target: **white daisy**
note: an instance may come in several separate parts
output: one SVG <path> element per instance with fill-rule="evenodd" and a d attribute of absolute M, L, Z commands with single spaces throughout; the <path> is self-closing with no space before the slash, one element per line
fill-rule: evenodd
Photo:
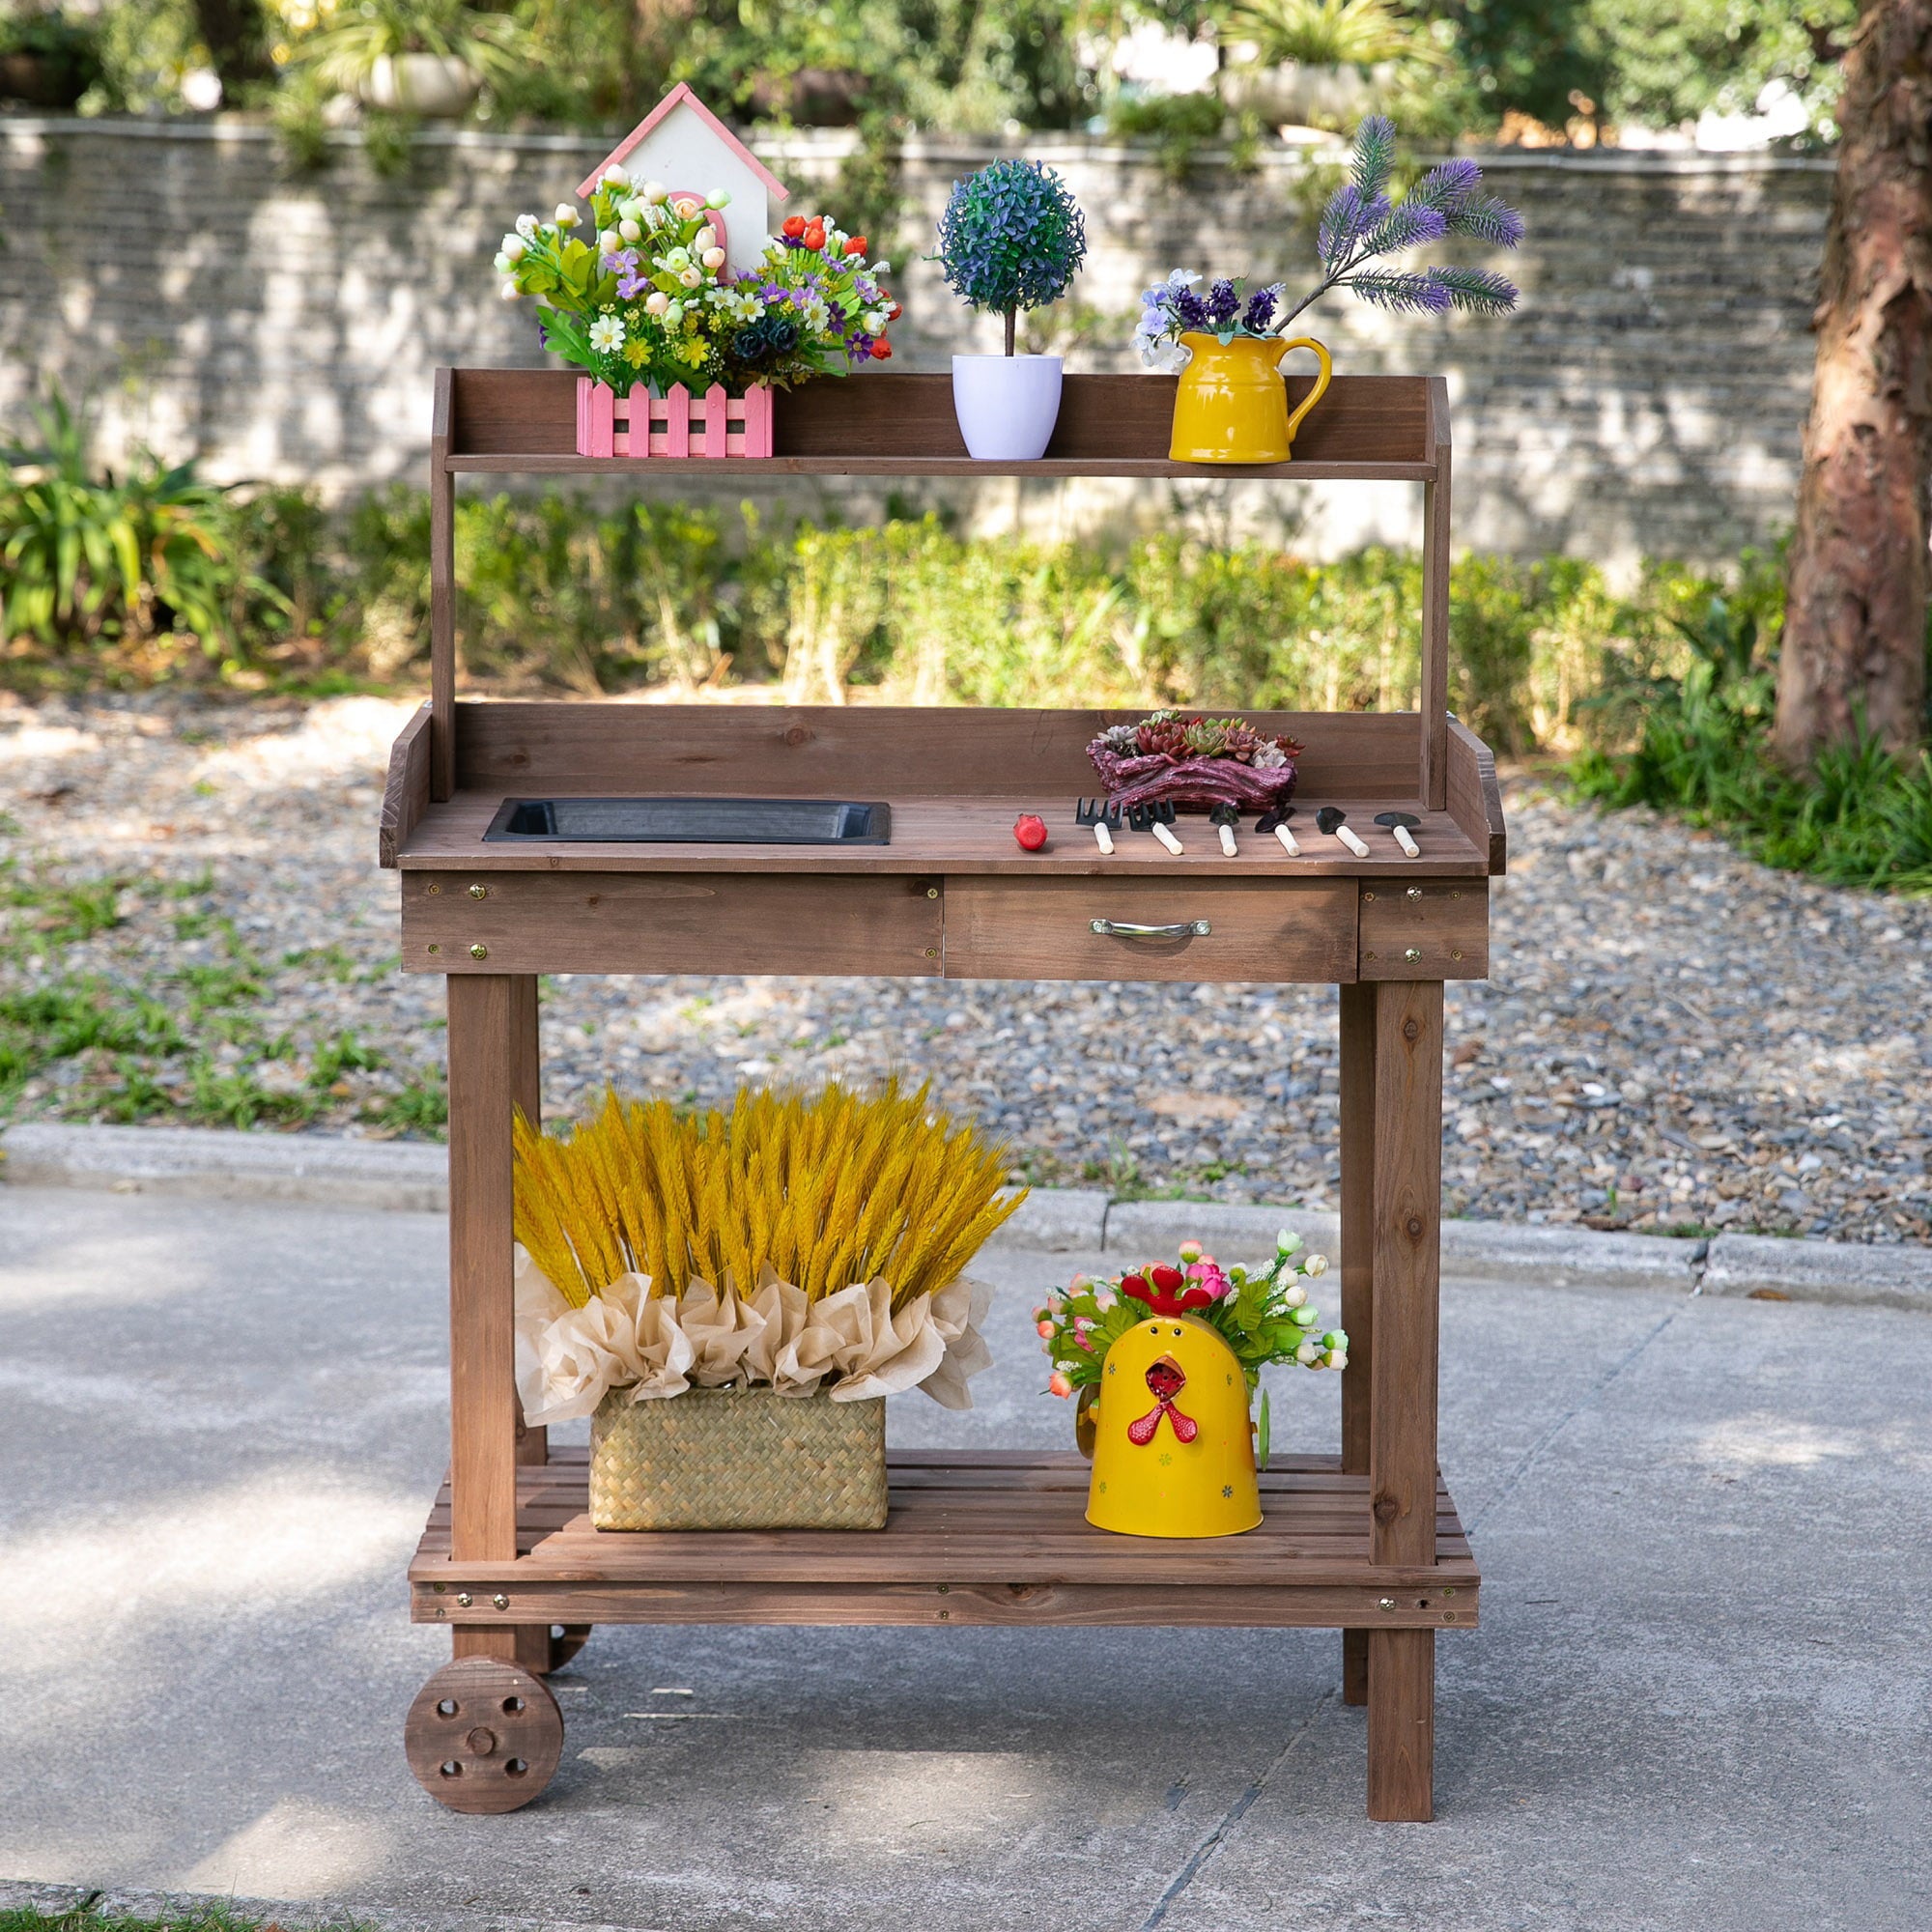
<path fill-rule="evenodd" d="M 591 347 L 602 354 L 613 353 L 622 347 L 625 331 L 623 320 L 615 315 L 605 315 L 592 322 L 588 332 Z"/>

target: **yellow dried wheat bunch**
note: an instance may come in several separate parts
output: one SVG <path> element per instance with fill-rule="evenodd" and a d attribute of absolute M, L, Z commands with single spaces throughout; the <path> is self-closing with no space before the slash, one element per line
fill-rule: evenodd
<path fill-rule="evenodd" d="M 598 1114 L 567 1134 L 540 1131 L 519 1113 L 515 1122 L 515 1232 L 538 1266 L 577 1307 L 627 1270 L 649 1275 L 655 1293 L 679 1292 L 692 1275 L 753 1293 L 766 1265 L 815 1299 L 879 1276 L 891 1284 L 895 1308 L 950 1284 L 1024 1196 L 1002 1199 L 1003 1150 L 927 1108 L 927 1086 L 908 1095 L 893 1081 L 868 1097 L 833 1085 L 812 1099 L 767 1090 L 740 1090 L 730 1112 L 679 1113 L 665 1099 L 623 1102 L 611 1091 Z"/>

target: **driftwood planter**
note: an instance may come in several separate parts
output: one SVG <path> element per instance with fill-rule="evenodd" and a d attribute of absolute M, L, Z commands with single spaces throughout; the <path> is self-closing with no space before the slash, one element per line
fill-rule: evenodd
<path fill-rule="evenodd" d="M 649 458 L 769 458 L 772 454 L 772 392 L 766 385 L 753 385 L 743 398 L 730 397 L 719 384 L 696 395 L 680 383 L 659 398 L 639 387 L 620 397 L 610 385 L 580 376 L 577 385 L 577 454 L 583 456 L 643 460 Z"/>
<path fill-rule="evenodd" d="M 784 1397 L 768 1388 L 738 1390 L 692 1388 L 677 1396 L 635 1402 L 626 1388 L 607 1394 L 592 1421 L 589 1494 L 590 1520 L 598 1530 L 880 1529 L 888 1519 L 883 1398 L 835 1404 L 827 1396 Z"/>

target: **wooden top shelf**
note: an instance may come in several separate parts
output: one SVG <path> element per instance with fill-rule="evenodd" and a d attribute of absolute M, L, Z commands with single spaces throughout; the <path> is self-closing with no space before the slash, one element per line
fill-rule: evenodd
<path fill-rule="evenodd" d="M 773 458 L 716 462 L 589 458 L 576 455 L 576 372 L 459 369 L 451 372 L 446 422 L 439 420 L 439 459 L 447 472 L 630 473 L 687 484 L 716 475 L 737 481 L 790 475 L 964 476 L 996 475 L 1435 481 L 1438 448 L 1449 437 L 1446 407 L 1426 377 L 1338 376 L 1300 430 L 1293 462 L 1263 467 L 1172 463 L 1167 455 L 1176 379 L 1153 374 L 1066 376 L 1056 432 L 1044 458 L 1034 462 L 983 463 L 967 456 L 954 417 L 950 376 L 867 373 L 811 383 L 775 397 Z M 1288 378 L 1291 404 L 1308 391 L 1311 378 Z"/>

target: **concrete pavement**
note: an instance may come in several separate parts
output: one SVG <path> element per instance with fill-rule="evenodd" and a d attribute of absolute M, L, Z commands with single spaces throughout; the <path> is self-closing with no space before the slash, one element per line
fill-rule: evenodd
<path fill-rule="evenodd" d="M 1362 1818 L 1364 1718 L 1338 1702 L 1339 1642 L 1331 1633 L 603 1630 L 556 1685 L 569 1727 L 563 1767 L 544 1800 L 504 1820 L 456 1818 L 422 1796 L 402 1763 L 400 1715 L 447 1641 L 405 1622 L 403 1569 L 442 1461 L 442 1224 L 430 1215 L 8 1186 L 0 1213 L 0 1878 L 291 1900 L 456 1931 L 526 1920 L 583 1927 L 1198 1932 L 1356 1926 L 1550 1932 L 1907 1932 L 1932 1923 L 1932 1322 L 1896 1311 L 1456 1280 L 1444 1292 L 1443 1462 L 1486 1572 L 1482 1630 L 1440 1638 L 1436 1824 L 1373 1827 Z M 1064 1442 L 1066 1409 L 1045 1397 L 1026 1310 L 1083 1257 L 1004 1250 L 982 1407 L 954 1417 L 914 1395 L 893 1405 L 898 1442 Z M 1302 1376 L 1275 1398 L 1279 1447 L 1333 1444 L 1335 1379 Z"/>

